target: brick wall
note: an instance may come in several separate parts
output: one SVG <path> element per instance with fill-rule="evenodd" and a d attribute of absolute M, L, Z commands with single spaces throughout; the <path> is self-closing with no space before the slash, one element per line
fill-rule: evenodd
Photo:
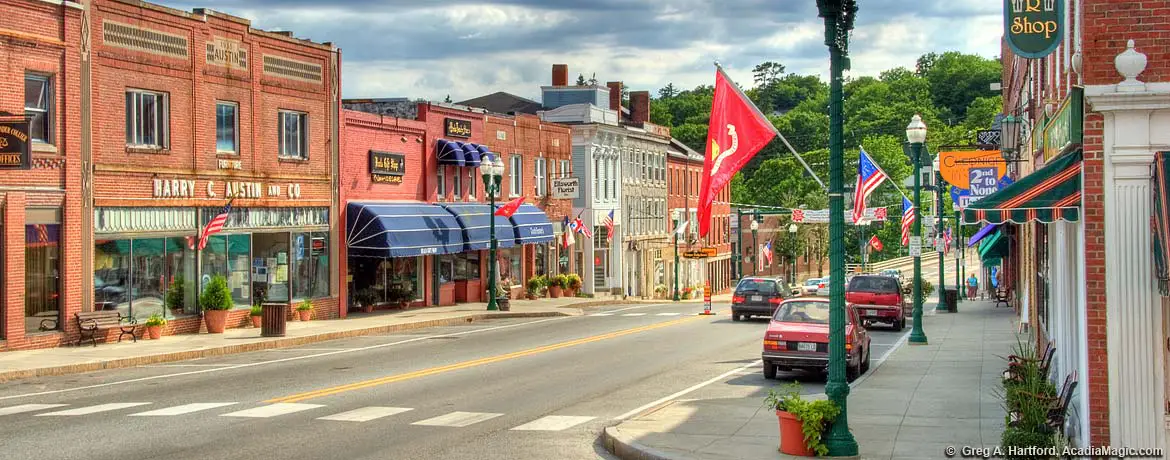
<path fill-rule="evenodd" d="M 1145 82 L 1170 82 L 1170 44 L 1167 40 L 1170 36 L 1170 0 L 1121 1 L 1117 0 L 1084 0 L 1083 63 L 1086 85 L 1113 84 L 1122 80 L 1114 65 L 1114 58 L 1126 49 L 1126 42 L 1131 39 L 1135 41 L 1135 49 L 1147 55 L 1147 68 L 1138 78 Z"/>

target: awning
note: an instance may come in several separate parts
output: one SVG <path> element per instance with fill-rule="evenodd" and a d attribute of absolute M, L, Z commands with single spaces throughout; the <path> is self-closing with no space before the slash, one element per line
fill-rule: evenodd
<path fill-rule="evenodd" d="M 526 244 L 545 243 L 553 241 L 554 237 L 553 227 L 544 211 L 531 204 L 524 203 L 511 218 L 516 230 L 517 240 L 520 244 Z"/>
<path fill-rule="evenodd" d="M 455 216 L 464 230 L 466 250 L 481 250 L 490 248 L 491 218 L 492 212 L 489 205 L 484 203 L 445 203 L 441 205 Z M 515 246 L 517 240 L 514 225 L 507 217 L 495 216 L 496 234 L 499 248 L 507 248 Z"/>
<path fill-rule="evenodd" d="M 424 255 L 457 253 L 463 251 L 465 243 L 463 231 L 456 217 L 440 206 L 415 202 L 349 202 L 347 206 L 347 242 L 349 255 L 360 257 L 408 257 Z"/>
<path fill-rule="evenodd" d="M 981 222 L 996 224 L 1001 224 L 1005 222 L 1024 223 L 1035 220 L 1045 223 L 1050 223 L 1058 220 L 1075 221 L 1079 220 L 1082 190 L 1081 186 L 1082 152 L 1077 151 L 1057 158 L 1042 168 L 1022 178 L 1018 181 L 969 205 L 963 212 L 964 223 L 971 224 Z"/>
<path fill-rule="evenodd" d="M 1170 269 L 1167 264 L 1170 260 L 1170 249 L 1168 245 L 1170 241 L 1170 185 L 1167 181 L 1167 173 L 1170 168 L 1170 152 L 1158 152 L 1155 156 L 1152 184 L 1153 192 L 1153 245 L 1154 275 L 1160 291 L 1163 296 L 1170 295 Z"/>
<path fill-rule="evenodd" d="M 436 156 L 441 165 L 458 166 L 478 167 L 481 161 L 481 157 L 490 153 L 490 149 L 484 145 L 451 140 L 439 139 L 436 144 Z"/>
<path fill-rule="evenodd" d="M 996 230 L 999 226 L 999 224 L 990 224 L 985 226 L 981 229 L 974 235 L 971 238 L 968 242 L 968 246 L 966 247 L 971 247 L 980 242 L 984 238 L 989 235 Z"/>
<path fill-rule="evenodd" d="M 1009 248 L 1008 239 L 1001 231 L 997 231 L 990 237 L 985 239 L 980 245 L 978 250 L 981 261 L 987 261 L 997 259 L 1001 259 L 1007 256 Z"/>

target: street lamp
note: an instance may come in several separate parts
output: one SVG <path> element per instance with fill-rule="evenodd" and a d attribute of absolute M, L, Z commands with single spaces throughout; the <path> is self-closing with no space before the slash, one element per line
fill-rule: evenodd
<path fill-rule="evenodd" d="M 673 219 L 674 223 L 673 235 L 674 241 L 674 266 L 673 289 L 673 301 L 678 302 L 680 298 L 678 286 L 680 263 L 680 259 L 678 250 L 679 224 L 681 217 L 681 213 L 678 213 L 676 208 L 676 217 Z"/>
<path fill-rule="evenodd" d="M 936 213 L 937 217 L 936 230 L 936 245 L 945 240 L 943 236 L 944 225 L 943 214 L 943 182 L 939 165 L 939 159 L 936 157 L 933 162 L 933 167 L 934 189 L 936 197 Z M 938 251 L 939 281 L 936 291 L 938 294 L 938 301 L 935 307 L 935 311 L 948 311 L 944 302 L 945 286 L 945 253 L 941 250 Z M 945 249 L 945 242 L 940 245 Z"/>
<path fill-rule="evenodd" d="M 913 238 L 919 241 L 919 247 L 921 250 L 922 222 L 920 201 L 921 185 L 922 152 L 927 133 L 927 128 L 919 115 L 915 114 L 906 129 L 907 139 L 911 146 L 911 154 L 914 167 L 914 207 Z M 914 280 L 913 285 L 913 326 L 909 341 L 912 345 L 927 345 L 927 338 L 922 328 L 922 282 L 921 251 L 913 257 Z"/>
<path fill-rule="evenodd" d="M 481 161 L 480 169 L 484 183 L 485 191 L 489 198 L 489 220 L 490 236 L 488 301 L 487 310 L 491 311 L 498 310 L 497 299 L 497 285 L 498 281 L 497 260 L 498 241 L 496 237 L 495 214 L 495 197 L 499 193 L 504 167 L 502 160 L 495 154 Z"/>
<path fill-rule="evenodd" d="M 790 278 L 790 284 L 795 284 L 797 279 L 796 274 L 796 251 L 795 247 L 796 235 L 798 229 L 796 224 L 793 223 L 787 228 L 790 235 L 790 259 L 791 263 Z"/>
<path fill-rule="evenodd" d="M 755 252 L 755 256 L 752 261 L 753 265 L 753 275 L 758 275 L 759 259 L 762 255 L 758 253 L 760 249 L 757 240 L 757 233 L 759 226 L 758 219 L 758 210 L 753 216 L 750 225 L 753 241 L 753 249 Z"/>

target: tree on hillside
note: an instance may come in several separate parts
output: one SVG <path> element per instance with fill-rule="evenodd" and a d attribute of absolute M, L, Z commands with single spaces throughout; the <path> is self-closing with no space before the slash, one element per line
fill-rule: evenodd
<path fill-rule="evenodd" d="M 930 63 L 924 76 L 929 81 L 934 103 L 944 115 L 944 120 L 951 124 L 956 124 L 964 118 L 968 106 L 978 97 L 993 97 L 997 92 L 990 90 L 990 84 L 1001 80 L 1001 65 L 998 60 L 986 59 L 976 55 L 963 54 L 958 52 L 947 52 L 940 55 Z M 947 115 L 954 118 L 949 120 Z"/>
<path fill-rule="evenodd" d="M 668 99 L 674 97 L 679 93 L 678 89 L 674 86 L 672 82 L 668 82 L 668 84 L 659 90 L 658 95 L 660 99 Z"/>
<path fill-rule="evenodd" d="M 576 81 L 576 85 L 579 86 L 584 86 L 588 84 L 582 73 L 581 75 L 580 72 L 578 78 Z"/>
<path fill-rule="evenodd" d="M 758 65 L 753 68 L 753 79 L 757 88 L 771 85 L 777 82 L 786 70 L 785 66 L 777 62 L 771 61 L 767 61 Z"/>

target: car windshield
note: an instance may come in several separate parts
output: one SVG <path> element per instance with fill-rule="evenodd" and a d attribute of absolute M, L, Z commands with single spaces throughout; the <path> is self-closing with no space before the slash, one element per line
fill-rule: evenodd
<path fill-rule="evenodd" d="M 736 289 L 736 293 L 774 294 L 778 292 L 778 287 L 776 281 L 761 279 L 745 279 L 739 283 Z"/>
<path fill-rule="evenodd" d="M 856 277 L 848 285 L 848 291 L 859 292 L 882 293 L 895 293 L 899 291 L 899 287 L 897 281 L 893 278 L 882 276 L 867 276 L 863 277 Z"/>
<path fill-rule="evenodd" d="M 775 321 L 794 323 L 817 324 L 828 324 L 829 320 L 829 302 L 805 301 L 792 301 L 784 304 L 777 310 L 773 317 Z M 851 315 L 846 315 L 847 323 L 852 324 L 853 323 Z"/>

